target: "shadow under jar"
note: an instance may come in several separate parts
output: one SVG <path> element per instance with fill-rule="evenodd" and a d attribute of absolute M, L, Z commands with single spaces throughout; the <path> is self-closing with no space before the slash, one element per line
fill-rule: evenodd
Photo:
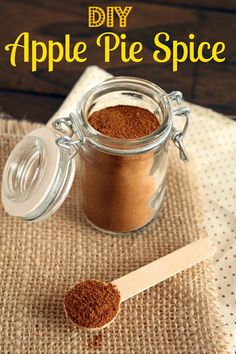
<path fill-rule="evenodd" d="M 48 218 L 58 209 L 65 199 L 72 185 L 76 168 L 75 160 L 78 156 L 79 191 L 83 211 L 88 221 L 95 227 L 105 232 L 112 233 L 127 233 L 141 229 L 154 220 L 160 209 L 163 200 L 168 159 L 169 145 L 171 138 L 179 149 L 181 160 L 188 161 L 183 144 L 183 138 L 187 128 L 189 119 L 189 108 L 180 106 L 182 95 L 178 90 L 168 94 L 156 85 L 143 79 L 131 77 L 114 77 L 103 82 L 88 92 L 78 103 L 76 112 L 65 118 L 60 118 L 53 122 L 53 130 L 47 126 L 36 130 L 27 135 L 14 149 L 11 153 L 4 169 L 2 189 L 2 199 L 5 210 L 10 214 L 26 220 L 36 221 Z M 148 135 L 134 139 L 117 139 L 101 134 L 89 124 L 88 119 L 95 112 L 105 108 L 120 105 L 134 106 L 148 109 L 159 121 L 160 127 Z M 176 116 L 182 117 L 181 128 L 176 128 L 173 121 Z"/>

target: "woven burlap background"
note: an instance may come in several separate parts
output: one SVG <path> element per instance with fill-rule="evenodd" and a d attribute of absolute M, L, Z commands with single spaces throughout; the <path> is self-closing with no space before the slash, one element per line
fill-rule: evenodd
<path fill-rule="evenodd" d="M 77 329 L 67 321 L 63 311 L 63 297 L 67 289 L 77 281 L 87 278 L 93 278 L 110 281 L 162 256 L 204 235 L 198 186 L 191 164 L 187 165 L 180 162 L 178 155 L 172 152 L 168 174 L 168 188 L 163 208 L 157 222 L 141 233 L 132 236 L 118 237 L 101 234 L 87 225 L 80 211 L 78 183 L 76 179 L 69 197 L 57 213 L 47 221 L 36 223 L 25 222 L 4 214 L 2 206 L 0 208 L 1 247 L 0 258 L 1 301 L 0 328 L 0 347 L 1 353 L 101 353 L 154 353 L 173 354 L 177 353 L 196 354 L 228 353 L 227 337 L 219 313 L 212 276 L 212 266 L 210 260 L 202 263 L 166 281 L 125 303 L 116 321 L 102 333 L 102 341 L 99 348 L 90 347 L 95 335 Z M 37 126 L 26 122 L 19 123 L 1 119 L 0 124 L 0 177 L 7 157 L 11 150 L 22 137 Z"/>

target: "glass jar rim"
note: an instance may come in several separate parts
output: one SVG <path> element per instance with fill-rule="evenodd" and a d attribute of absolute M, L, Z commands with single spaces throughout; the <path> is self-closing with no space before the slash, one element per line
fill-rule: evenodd
<path fill-rule="evenodd" d="M 77 125 L 79 136 L 83 135 L 93 146 L 102 151 L 123 155 L 135 154 L 149 151 L 166 141 L 168 138 L 172 129 L 173 122 L 172 121 L 172 108 L 171 101 L 167 93 L 157 85 L 147 80 L 137 77 L 123 76 L 120 76 L 107 79 L 90 90 L 78 101 L 76 111 L 76 120 L 78 119 Z M 139 91 L 152 99 L 158 106 L 160 109 L 160 101 L 165 110 L 165 116 L 159 128 L 150 134 L 133 139 L 119 139 L 110 137 L 100 133 L 89 124 L 87 120 L 87 115 L 86 113 L 88 102 L 109 92 L 119 91 L 122 89 L 128 90 L 127 85 L 134 90 Z"/>

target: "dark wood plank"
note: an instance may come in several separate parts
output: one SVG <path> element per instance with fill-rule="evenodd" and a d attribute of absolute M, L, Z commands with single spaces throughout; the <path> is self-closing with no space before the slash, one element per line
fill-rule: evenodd
<path fill-rule="evenodd" d="M 56 111 L 60 105 L 63 101 L 63 97 L 54 97 L 37 94 L 38 95 L 27 93 L 14 92 L 4 91 L 0 90 L 0 100 L 1 110 L 11 115 L 12 118 L 20 120 L 25 119 L 31 121 L 35 121 L 39 122 L 46 123 L 49 119 Z"/>
<path fill-rule="evenodd" d="M 229 65 L 225 64 L 221 64 L 221 71 L 216 64 L 206 65 L 200 64 L 198 71 L 198 76 L 196 86 L 195 94 L 193 98 L 195 102 L 204 105 L 214 107 L 217 111 L 219 107 L 223 108 L 223 113 L 230 114 L 236 114 L 235 108 L 236 96 L 235 82 L 236 72 L 236 64 Z"/>
<path fill-rule="evenodd" d="M 136 3 L 140 2 L 148 4 L 148 3 L 152 4 L 161 5 L 170 5 L 176 7 L 197 8 L 201 8 L 208 9 L 213 11 L 220 10 L 232 10 L 236 11 L 236 5 L 235 0 L 215 1 L 217 0 L 136 0 Z M 108 2 L 97 0 L 90 0 L 86 1 L 82 0 L 47 0 L 48 1 L 42 0 L 14 0 L 17 1 L 31 3 L 31 4 L 41 6 L 45 8 L 49 7 L 56 9 L 61 9 L 67 12 L 72 12 L 77 13 L 81 12 L 81 7 L 90 5 L 93 6 L 108 6 L 108 3 Z M 125 6 L 124 2 L 115 0 L 110 0 L 109 4 L 114 3 L 115 6 Z M 127 6 L 129 6 L 131 2 L 127 2 Z"/>
<path fill-rule="evenodd" d="M 0 104 L 2 110 L 10 114 L 17 119 L 26 119 L 32 121 L 36 121 L 45 123 L 54 112 L 58 109 L 64 98 L 63 96 L 59 97 L 54 97 L 49 94 L 31 93 L 24 93 L 20 91 L 0 90 Z M 113 75 L 128 75 L 141 77 L 154 82 L 160 86 L 168 92 L 175 90 L 183 91 L 185 99 L 192 100 L 192 84 L 188 77 L 192 71 L 192 67 L 191 64 L 184 66 L 175 74 L 173 79 L 170 67 L 171 64 L 163 64 L 159 66 L 153 65 L 137 65 L 120 69 L 114 67 L 109 70 Z M 66 94 L 71 90 L 69 88 Z"/>
<path fill-rule="evenodd" d="M 192 78 L 194 74 L 193 67 L 190 63 L 186 63 L 186 65 L 180 67 L 179 71 L 173 74 L 171 66 L 173 64 L 163 64 L 155 65 L 157 64 L 144 65 L 144 64 L 133 67 L 115 68 L 111 68 L 110 72 L 116 76 L 120 75 L 135 76 L 144 78 L 155 83 L 166 91 L 170 92 L 174 90 L 179 90 L 183 92 L 185 99 L 192 100 L 193 98 L 193 86 Z"/>
<path fill-rule="evenodd" d="M 93 30 L 87 28 L 87 20 L 82 15 L 87 11 L 87 5 L 82 7 L 80 15 L 65 12 L 60 9 L 56 10 L 48 7 L 38 7 L 22 2 L 13 2 L 3 1 L 1 15 L 3 19 L 2 26 L 3 45 L 14 40 L 18 34 L 25 30 L 29 31 L 34 39 L 46 41 L 49 39 L 60 40 L 65 32 L 71 33 L 73 44 L 80 39 L 85 40 L 88 44 L 88 60 L 85 64 L 73 63 L 58 63 L 54 72 L 48 73 L 46 63 L 42 64 L 37 72 L 33 73 L 30 70 L 30 65 L 24 63 L 19 59 L 16 68 L 9 67 L 9 60 L 8 53 L 3 53 L 0 58 L 1 64 L 5 69 L 1 74 L 1 82 L 0 87 L 4 88 L 31 91 L 41 93 L 66 94 L 86 66 L 94 63 L 108 70 L 121 74 L 130 70 L 134 76 L 136 65 L 132 63 L 125 64 L 121 62 L 118 53 L 113 57 L 111 63 L 104 64 L 104 57 L 103 52 L 96 47 L 94 42 L 98 33 L 100 33 L 105 29 Z M 143 4 L 140 3 L 135 6 L 135 12 L 130 18 L 129 26 L 127 30 L 127 37 L 129 41 L 140 40 L 144 41 L 143 62 L 143 77 L 150 77 L 150 67 L 147 65 L 152 65 L 153 74 L 152 77 L 155 78 L 158 72 L 158 77 L 165 80 L 166 74 L 158 64 L 153 65 L 152 52 L 154 47 L 153 42 L 153 37 L 158 30 L 168 31 L 171 35 L 178 34 L 183 38 L 183 33 L 188 33 L 189 28 L 197 28 L 198 20 L 197 13 L 193 10 L 174 9 L 169 7 Z M 188 68 L 188 73 L 189 87 L 192 87 L 193 73 L 193 69 Z M 14 26 L 7 25 L 14 17 Z M 175 81 L 175 74 L 172 79 Z M 30 12 L 31 16 L 27 16 Z"/>
<path fill-rule="evenodd" d="M 236 11 L 236 4 L 235 0 L 227 0 L 223 1 L 211 0 L 148 0 L 145 2 L 150 3 L 155 3 L 174 6 L 178 7 L 193 8 L 201 8 L 208 9 L 212 11 L 223 10 L 227 11 L 231 10 Z M 142 0 L 135 0 L 138 1 L 144 1 Z M 111 0 L 115 2 L 117 0 Z"/>
<path fill-rule="evenodd" d="M 11 92 L 4 92 L 0 90 L 0 100 L 1 104 L 0 109 L 1 110 L 8 113 L 13 118 L 19 120 L 25 119 L 29 121 L 36 122 L 47 123 L 48 119 L 54 114 L 59 107 L 63 101 L 62 97 L 59 98 L 48 96 L 23 93 Z M 223 105 L 213 103 L 213 104 L 208 103 L 208 100 L 201 99 L 199 96 L 195 101 L 195 103 L 201 104 L 216 110 L 225 114 L 232 115 L 233 113 L 231 107 L 227 105 L 221 104 Z"/>
<path fill-rule="evenodd" d="M 209 63 L 198 63 L 194 94 L 193 98 L 195 102 L 204 105 L 208 105 L 214 107 L 217 111 L 219 106 L 222 108 L 224 113 L 235 114 L 236 110 L 236 84 L 235 80 L 236 76 L 236 48 L 233 44 L 233 34 L 236 33 L 236 26 L 235 15 L 229 14 L 224 14 L 220 13 L 207 15 L 203 12 L 201 12 L 200 20 L 201 22 L 201 36 L 202 40 L 206 40 L 212 42 L 223 40 L 226 46 L 225 57 L 226 55 L 226 61 L 222 63 L 217 63 L 213 62 Z"/>
<path fill-rule="evenodd" d="M 210 104 L 209 103 L 205 104 L 204 104 L 199 101 L 198 103 L 197 99 L 194 103 L 196 104 L 203 105 L 207 108 L 211 109 L 216 112 L 224 114 L 228 119 L 232 119 L 235 123 L 236 124 L 236 118 L 235 111 L 232 111 L 232 108 L 230 106 L 226 105 L 222 105 Z"/>
<path fill-rule="evenodd" d="M 219 41 L 223 41 L 226 46 L 226 52 L 225 50 L 227 61 L 225 62 L 229 64 L 236 61 L 236 48 L 235 44 L 236 24 L 236 14 L 224 13 L 207 13 L 207 14 L 203 11 L 201 11 L 199 16 L 200 20 L 200 25 L 201 41 L 208 41 L 213 43 Z"/>
<path fill-rule="evenodd" d="M 168 91 L 175 89 L 182 90 L 186 99 L 199 103 L 211 106 L 226 113 L 234 114 L 236 108 L 235 93 L 233 78 L 235 74 L 234 64 L 236 63 L 236 48 L 234 44 L 233 35 L 236 31 L 235 24 L 236 15 L 232 13 L 215 11 L 219 4 L 215 4 L 213 11 L 200 9 L 205 6 L 209 8 L 214 5 L 212 0 L 207 0 L 203 6 L 203 0 L 191 0 L 187 2 L 180 0 L 155 1 L 149 0 L 144 2 L 144 0 L 129 2 L 134 8 L 128 22 L 127 34 L 128 42 L 139 40 L 144 44 L 144 61 L 139 64 L 130 63 L 126 64 L 121 62 L 118 53 L 113 56 L 111 63 L 104 64 L 103 53 L 95 45 L 96 36 L 106 28 L 88 29 L 87 22 L 87 8 L 90 2 L 74 0 L 67 1 L 41 0 L 16 0 L 12 1 L 2 0 L 0 16 L 1 26 L 0 40 L 1 46 L 14 40 L 22 31 L 29 31 L 33 39 L 41 40 L 45 42 L 49 39 L 62 41 L 65 32 L 71 34 L 72 44 L 79 40 L 85 40 L 88 44 L 88 60 L 85 64 L 63 62 L 56 65 L 54 72 L 48 73 L 46 63 L 42 64 L 37 72 L 32 73 L 29 65 L 24 63 L 19 58 L 16 69 L 9 66 L 8 53 L 2 51 L 0 58 L 1 75 L 0 80 L 1 95 L 7 111 L 12 111 L 11 97 L 19 98 L 19 103 L 14 103 L 15 108 L 13 114 L 20 112 L 20 117 L 27 113 L 28 118 L 37 116 L 37 120 L 44 121 L 42 117 L 50 116 L 57 107 L 56 102 L 67 94 L 80 75 L 87 66 L 96 64 L 116 75 L 130 75 L 143 77 L 156 83 Z M 213 42 L 223 40 L 227 47 L 227 62 L 223 64 L 201 64 L 183 63 L 176 74 L 172 72 L 171 63 L 165 64 L 157 64 L 152 59 L 152 53 L 154 49 L 153 38 L 158 31 L 166 31 L 173 37 L 185 41 L 189 32 L 196 33 L 196 41 L 208 40 Z M 40 94 L 39 99 L 41 103 L 38 116 L 35 102 L 37 93 Z M 226 9 L 232 7 L 232 0 L 228 0 L 221 4 Z M 94 1 L 93 5 L 107 5 L 106 1 Z M 32 100 L 33 104 L 24 99 L 25 95 Z M 119 32 L 124 31 L 116 26 L 115 30 Z M 24 91 L 18 96 L 17 91 Z M 189 6 L 196 6 L 196 8 L 189 8 Z M 59 95 L 58 99 L 54 95 Z M 54 97 L 50 98 L 51 93 Z"/>

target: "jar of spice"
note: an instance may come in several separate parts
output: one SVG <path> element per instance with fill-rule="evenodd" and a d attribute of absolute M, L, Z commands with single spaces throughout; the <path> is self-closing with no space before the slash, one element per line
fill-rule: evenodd
<path fill-rule="evenodd" d="M 182 95 L 179 91 L 168 94 L 156 85 L 143 79 L 131 77 L 117 77 L 106 80 L 91 90 L 78 102 L 77 111 L 68 117 L 59 119 L 53 122 L 54 131 L 47 128 L 40 128 L 28 135 L 23 140 L 12 152 L 5 167 L 3 177 L 2 198 L 5 209 L 8 213 L 29 220 L 42 220 L 55 212 L 62 203 L 68 193 L 73 182 L 75 171 L 75 160 L 78 156 L 79 182 L 82 208 L 87 219 L 92 225 L 103 231 L 111 233 L 125 233 L 138 230 L 155 220 L 162 204 L 165 190 L 165 180 L 168 161 L 169 144 L 171 139 L 179 149 L 181 160 L 188 161 L 183 144 L 183 140 L 189 121 L 189 108 L 180 106 Z M 97 112 L 103 112 L 103 118 L 108 113 L 114 117 L 122 110 L 128 115 L 136 115 L 137 122 L 133 123 L 132 134 L 120 122 L 119 128 L 122 132 L 121 137 L 116 138 L 118 127 L 106 120 L 106 126 L 99 127 L 109 133 L 104 134 L 103 130 L 96 129 Z M 176 116 L 184 117 L 182 129 L 177 129 L 173 121 Z M 139 114 L 147 120 L 147 124 L 139 128 Z"/>

